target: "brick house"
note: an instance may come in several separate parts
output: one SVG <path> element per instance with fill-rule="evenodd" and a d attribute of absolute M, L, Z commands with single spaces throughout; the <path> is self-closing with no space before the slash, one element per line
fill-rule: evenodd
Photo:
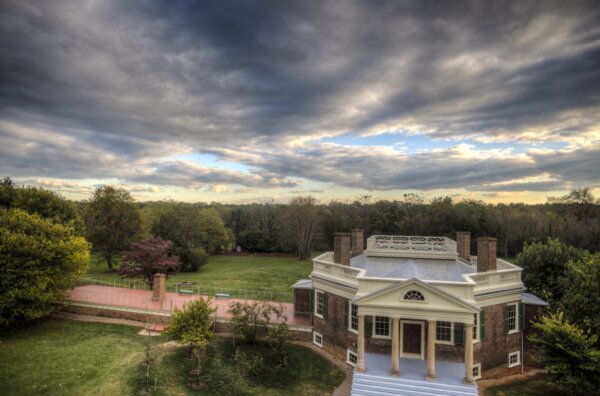
<path fill-rule="evenodd" d="M 385 394 L 395 387 L 409 386 L 416 395 L 420 391 L 432 393 L 443 383 L 452 388 L 438 388 L 439 394 L 475 394 L 467 387 L 483 376 L 501 376 L 520 372 L 523 357 L 524 299 L 525 289 L 521 280 L 521 268 L 496 257 L 496 238 L 477 238 L 477 256 L 471 256 L 471 238 L 469 232 L 458 232 L 456 241 L 443 237 L 425 237 L 374 235 L 367 240 L 366 249 L 362 230 L 356 229 L 349 233 L 336 233 L 334 237 L 334 251 L 325 253 L 313 259 L 312 283 L 299 282 L 295 302 L 298 307 L 308 307 L 313 316 L 313 342 L 355 367 L 353 389 L 365 385 L 357 394 Z M 404 384 L 389 382 L 404 375 L 410 377 Z M 528 301 L 544 302 L 530 295 Z M 376 378 L 363 377 L 368 373 L 377 374 Z M 388 381 L 390 388 L 381 387 Z"/>

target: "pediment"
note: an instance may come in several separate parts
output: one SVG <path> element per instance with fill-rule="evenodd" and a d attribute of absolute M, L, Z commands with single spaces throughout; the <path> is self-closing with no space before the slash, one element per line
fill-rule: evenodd
<path fill-rule="evenodd" d="M 409 280 L 395 284 L 373 292 L 367 295 L 357 298 L 352 302 L 360 306 L 370 306 L 393 307 L 411 309 L 433 310 L 448 309 L 455 311 L 469 312 L 476 313 L 480 311 L 479 307 L 437 288 L 418 279 L 414 278 Z M 424 300 L 419 300 L 421 295 Z"/>

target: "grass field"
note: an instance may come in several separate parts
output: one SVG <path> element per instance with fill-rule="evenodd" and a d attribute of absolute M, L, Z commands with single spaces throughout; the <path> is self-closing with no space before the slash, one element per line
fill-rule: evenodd
<path fill-rule="evenodd" d="M 300 261 L 292 257 L 246 256 L 218 256 L 211 256 L 208 263 L 197 272 L 185 272 L 169 277 L 166 284 L 173 285 L 178 282 L 187 281 L 193 281 L 200 287 L 267 291 L 271 293 L 285 294 L 290 297 L 283 299 L 291 301 L 292 291 L 290 286 L 301 278 L 306 278 L 312 270 L 312 261 Z M 120 278 L 116 272 L 108 272 L 105 262 L 93 255 L 86 277 L 104 280 L 110 280 Z"/>
<path fill-rule="evenodd" d="M 145 385 L 145 356 L 147 337 L 137 335 L 139 328 L 108 324 L 90 323 L 53 319 L 46 319 L 16 331 L 12 334 L 0 336 L 0 392 L 3 396 L 30 395 L 139 395 Z M 328 395 L 343 379 L 343 374 L 327 361 L 307 349 L 296 346 L 289 346 L 289 367 L 285 369 L 277 368 L 270 364 L 274 359 L 269 350 L 257 350 L 265 359 L 268 368 L 258 377 L 242 374 L 235 370 L 231 361 L 231 345 L 228 339 L 218 338 L 212 345 L 211 357 L 205 367 L 202 380 L 205 385 L 201 392 L 191 389 L 190 366 L 185 357 L 185 349 L 165 343 L 166 339 L 162 337 L 151 337 L 153 366 L 150 377 L 152 386 L 157 385 L 155 395 L 193 395 L 197 394 L 214 395 L 288 395 L 292 394 L 315 395 Z"/>
<path fill-rule="evenodd" d="M 558 391 L 555 386 L 549 384 L 545 378 L 540 378 L 508 385 L 503 385 L 487 389 L 485 393 L 486 396 L 567 396 L 567 395 Z"/>

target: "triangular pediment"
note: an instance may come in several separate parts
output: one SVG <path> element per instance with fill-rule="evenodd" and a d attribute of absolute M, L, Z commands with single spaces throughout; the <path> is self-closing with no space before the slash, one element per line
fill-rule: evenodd
<path fill-rule="evenodd" d="M 449 309 L 455 311 L 478 313 L 480 308 L 432 285 L 415 278 L 414 278 L 381 289 L 354 299 L 352 303 L 362 306 L 371 306 L 394 307 L 412 309 L 420 309 L 427 310 L 434 309 L 438 310 L 443 309 Z M 404 297 L 415 298 L 413 299 L 407 299 Z M 417 299 L 422 296 L 423 300 Z"/>

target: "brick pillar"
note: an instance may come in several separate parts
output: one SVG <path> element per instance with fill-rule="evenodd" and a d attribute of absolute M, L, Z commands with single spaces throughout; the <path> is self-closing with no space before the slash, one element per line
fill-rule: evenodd
<path fill-rule="evenodd" d="M 336 232 L 334 235 L 334 262 L 338 264 L 349 266 L 350 265 L 351 251 L 351 234 L 346 232 Z"/>
<path fill-rule="evenodd" d="M 399 329 L 399 318 L 392 318 L 392 359 L 391 357 L 392 362 L 391 375 L 400 375 L 399 358 L 399 346 L 400 342 Z"/>
<path fill-rule="evenodd" d="M 460 231 L 456 233 L 457 250 L 459 257 L 460 257 L 467 261 L 470 261 L 471 243 L 471 232 L 466 232 Z"/>
<path fill-rule="evenodd" d="M 427 335 L 428 339 L 427 362 L 427 369 L 426 380 L 436 380 L 435 369 L 435 349 L 436 327 L 436 320 L 428 320 L 428 330 Z"/>
<path fill-rule="evenodd" d="M 496 246 L 497 242 L 496 238 L 481 237 L 477 239 L 477 272 L 481 272 L 494 271 L 497 269 L 496 262 L 497 255 L 496 252 Z"/>
<path fill-rule="evenodd" d="M 351 253 L 352 257 L 354 257 L 362 254 L 364 250 L 364 230 L 356 228 L 351 230 Z"/>
<path fill-rule="evenodd" d="M 153 277 L 152 297 L 152 301 L 161 301 L 164 299 L 165 293 L 165 285 L 166 275 L 164 274 L 155 274 Z"/>
<path fill-rule="evenodd" d="M 358 358 L 356 367 L 357 371 L 366 371 L 364 359 L 365 349 L 365 316 L 358 314 L 358 327 L 357 346 L 357 350 Z"/>

